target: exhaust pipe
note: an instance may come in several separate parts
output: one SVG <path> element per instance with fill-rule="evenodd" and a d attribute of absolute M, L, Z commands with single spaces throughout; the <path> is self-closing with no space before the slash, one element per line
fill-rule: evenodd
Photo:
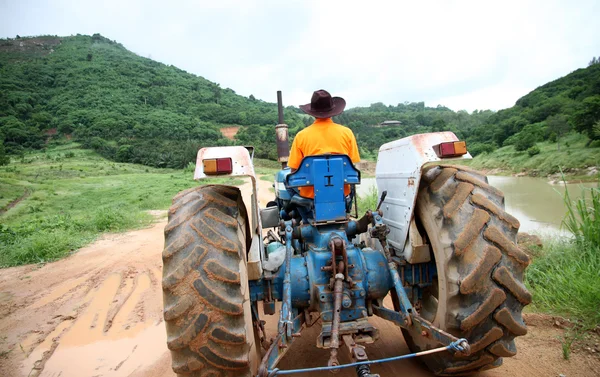
<path fill-rule="evenodd" d="M 276 142 L 277 146 L 278 162 L 282 163 L 282 168 L 286 168 L 289 156 L 288 128 L 288 126 L 284 122 L 283 110 L 282 99 L 282 92 L 277 90 L 278 119 L 279 124 L 275 127 L 276 135 Z"/>

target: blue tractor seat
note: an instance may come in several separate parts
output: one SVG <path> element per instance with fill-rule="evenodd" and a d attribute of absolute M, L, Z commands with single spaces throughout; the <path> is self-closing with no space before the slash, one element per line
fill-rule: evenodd
<path fill-rule="evenodd" d="M 314 186 L 314 199 L 305 198 L 297 194 L 291 198 L 291 202 L 298 206 L 313 209 L 313 217 L 316 222 L 342 221 L 347 220 L 346 209 L 346 199 L 344 189 L 345 184 L 355 185 L 360 183 L 360 171 L 356 169 L 348 156 L 339 154 L 329 154 L 325 155 L 309 156 L 303 158 L 298 169 L 286 177 L 286 187 L 291 188 Z"/>

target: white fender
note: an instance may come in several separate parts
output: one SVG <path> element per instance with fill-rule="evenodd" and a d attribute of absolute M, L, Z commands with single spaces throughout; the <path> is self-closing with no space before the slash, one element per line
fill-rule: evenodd
<path fill-rule="evenodd" d="M 472 158 L 468 153 L 460 157 L 448 158 L 439 158 L 434 151 L 433 146 L 444 142 L 459 141 L 454 132 L 440 132 L 436 133 L 418 134 L 385 144 L 380 147 L 376 168 L 376 182 L 380 196 L 383 191 L 387 191 L 387 195 L 381 207 L 384 221 L 390 229 L 387 239 L 390 246 L 401 252 L 407 243 L 407 236 L 413 214 L 423 167 L 428 164 L 452 160 L 463 160 Z M 411 260 L 411 250 L 406 250 L 404 256 L 407 260 Z"/>
<path fill-rule="evenodd" d="M 250 224 L 251 238 L 251 243 L 247 258 L 247 271 L 249 280 L 257 280 L 261 278 L 263 270 L 261 261 L 265 260 L 264 255 L 264 250 L 262 236 L 262 227 L 258 202 L 256 177 L 253 166 L 252 157 L 247 147 L 239 146 L 227 146 L 225 147 L 211 147 L 203 148 L 198 151 L 194 176 L 194 180 L 200 180 L 208 178 L 213 178 L 239 176 L 250 177 L 252 186 L 252 192 L 251 196 L 243 195 L 243 199 L 247 209 L 247 212 L 251 214 Z M 203 159 L 227 158 L 228 157 L 232 159 L 232 173 L 225 175 L 206 175 L 204 171 Z"/>

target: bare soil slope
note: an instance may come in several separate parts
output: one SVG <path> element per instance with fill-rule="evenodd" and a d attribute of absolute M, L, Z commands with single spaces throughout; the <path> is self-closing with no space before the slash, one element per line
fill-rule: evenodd
<path fill-rule="evenodd" d="M 33 376 L 54 377 L 175 377 L 170 368 L 170 354 L 166 347 L 166 336 L 162 315 L 162 293 L 160 284 L 162 272 L 163 229 L 167 221 L 163 218 L 152 227 L 123 234 L 109 235 L 66 259 L 42 266 L 26 266 L 0 270 L 0 376 L 15 377 Z M 501 368 L 482 373 L 481 377 L 518 376 L 600 376 L 600 361 L 597 356 L 584 353 L 573 354 L 571 361 L 563 361 L 558 338 L 563 330 L 552 327 L 553 321 L 544 320 L 543 316 L 528 316 L 530 333 L 517 339 L 519 355 L 506 361 Z M 313 347 L 320 327 L 316 325 L 304 331 L 294 345 L 290 356 L 281 363 L 281 369 L 327 365 L 328 352 Z M 381 329 L 382 338 L 366 350 L 372 359 L 408 353 L 399 328 L 380 319 L 374 317 L 371 322 Z M 385 376 L 431 376 L 415 360 L 375 366 L 372 370 Z M 269 191 L 270 183 L 259 180 L 260 186 L 259 197 L 263 206 L 272 195 Z M 276 330 L 276 315 L 268 318 L 267 331 L 274 335 Z M 348 369 L 337 376 L 355 376 L 353 369 Z"/>

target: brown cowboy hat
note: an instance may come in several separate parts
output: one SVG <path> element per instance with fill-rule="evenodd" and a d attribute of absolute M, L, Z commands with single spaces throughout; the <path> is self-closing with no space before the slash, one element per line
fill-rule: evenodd
<path fill-rule="evenodd" d="M 310 104 L 302 105 L 299 106 L 302 111 L 316 118 L 328 118 L 342 113 L 346 105 L 346 103 L 344 99 L 340 97 L 333 97 L 325 90 L 318 90 L 313 93 Z"/>

